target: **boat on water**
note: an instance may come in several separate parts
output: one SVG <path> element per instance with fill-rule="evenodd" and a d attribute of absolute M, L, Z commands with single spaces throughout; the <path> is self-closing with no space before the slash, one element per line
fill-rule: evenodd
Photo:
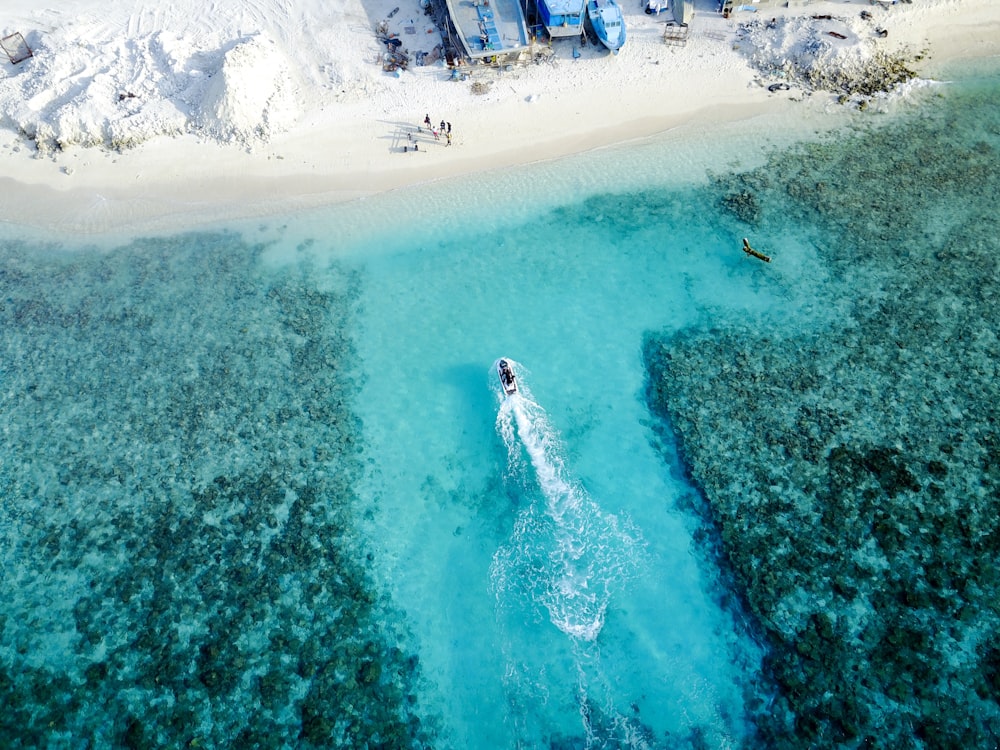
<path fill-rule="evenodd" d="M 540 20 L 549 36 L 553 38 L 579 36 L 584 32 L 585 0 L 537 0 L 537 8 Z"/>
<path fill-rule="evenodd" d="M 518 392 L 516 376 L 512 364 L 506 359 L 502 358 L 497 361 L 497 368 L 499 380 L 506 396 L 510 396 Z"/>
<path fill-rule="evenodd" d="M 613 53 L 617 54 L 626 41 L 626 30 L 621 9 L 615 0 L 587 0 L 587 15 L 594 32 L 601 43 Z"/>

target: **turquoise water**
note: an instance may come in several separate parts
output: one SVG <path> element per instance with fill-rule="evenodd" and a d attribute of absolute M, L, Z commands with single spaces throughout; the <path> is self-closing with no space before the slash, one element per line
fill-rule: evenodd
<path fill-rule="evenodd" d="M 996 108 L 996 77 L 981 76 L 947 92 L 947 106 L 930 106 L 885 128 L 842 134 L 836 141 L 811 143 L 775 154 L 763 167 L 718 177 L 725 206 L 751 226 L 795 229 L 808 220 L 829 280 L 818 289 L 821 303 L 837 313 L 820 325 L 791 325 L 781 316 L 677 331 L 650 332 L 645 350 L 650 373 L 650 405 L 681 439 L 684 462 L 703 494 L 749 609 L 766 631 L 764 669 L 778 684 L 778 694 L 757 723 L 765 747 L 995 747 L 1000 725 L 1000 653 L 998 649 L 1000 582 L 994 563 L 1000 544 L 997 413 L 998 318 L 1000 230 L 994 205 L 1000 186 L 1000 122 Z"/>
<path fill-rule="evenodd" d="M 645 335 L 766 322 L 797 330 L 824 328 L 843 313 L 843 298 L 826 295 L 845 275 L 821 257 L 824 238 L 807 218 L 779 221 L 766 213 L 752 226 L 733 215 L 729 173 L 763 165 L 766 153 L 810 129 L 761 121 L 700 133 L 684 133 L 459 183 L 432 184 L 309 215 L 216 231 L 133 241 L 113 249 L 9 240 L 2 251 L 0 403 L 4 419 L 0 466 L 0 588 L 0 744 L 13 747 L 202 746 L 279 747 L 737 747 L 754 743 L 757 720 L 777 689 L 761 668 L 768 644 L 743 604 L 669 432 L 648 412 L 643 347 Z M 515 361 L 523 391 L 503 400 L 492 368 L 500 355 Z M 962 123 L 964 100 L 926 94 L 919 105 Z M 766 265 L 739 252 L 746 234 L 775 260 Z M 859 122 L 856 115 L 836 113 L 829 123 Z"/>

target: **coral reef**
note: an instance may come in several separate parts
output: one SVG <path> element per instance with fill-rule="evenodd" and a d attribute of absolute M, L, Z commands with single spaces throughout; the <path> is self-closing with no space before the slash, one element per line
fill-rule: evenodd
<path fill-rule="evenodd" d="M 1000 187 L 1000 125 L 989 87 L 951 93 L 946 104 L 883 127 L 774 155 L 762 169 L 714 178 L 712 192 L 733 237 L 745 232 L 749 222 L 760 232 L 778 233 L 792 226 L 814 226 L 819 257 L 830 273 L 824 303 L 839 314 L 793 329 L 770 317 L 646 339 L 650 407 L 675 431 L 687 469 L 706 497 L 721 546 L 732 565 L 737 583 L 770 644 L 765 670 L 779 692 L 757 718 L 761 742 L 769 747 L 994 747 L 1000 734 L 997 637 L 1000 633 L 1000 579 L 994 564 L 1000 549 L 1000 340 L 999 221 L 993 204 Z"/>
<path fill-rule="evenodd" d="M 366 570 L 369 560 L 353 529 L 351 502 L 359 471 L 360 425 L 350 409 L 357 378 L 350 328 L 358 278 L 332 268 L 320 287 L 296 267 L 265 271 L 258 260 L 263 247 L 246 246 L 237 236 L 220 234 L 141 241 L 109 253 L 7 245 L 3 253 L 0 292 L 4 444 L 0 458 L 4 503 L 0 513 L 0 704 L 0 745 L 7 747 L 414 747 L 431 744 L 430 729 L 416 716 L 419 664 L 398 617 L 373 589 Z"/>

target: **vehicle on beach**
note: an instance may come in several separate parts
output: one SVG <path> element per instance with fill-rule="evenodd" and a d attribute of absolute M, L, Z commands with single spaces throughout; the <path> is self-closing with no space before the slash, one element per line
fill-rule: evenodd
<path fill-rule="evenodd" d="M 510 396 L 518 392 L 516 377 L 513 367 L 509 360 L 502 358 L 497 361 L 497 370 L 500 383 L 506 396 Z"/>
<path fill-rule="evenodd" d="M 587 15 L 594 32 L 601 43 L 613 53 L 617 54 L 626 41 L 626 30 L 621 9 L 615 0 L 588 0 L 587 7 Z"/>

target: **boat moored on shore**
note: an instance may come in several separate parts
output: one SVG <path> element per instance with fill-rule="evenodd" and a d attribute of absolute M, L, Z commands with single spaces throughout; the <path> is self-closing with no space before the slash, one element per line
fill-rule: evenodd
<path fill-rule="evenodd" d="M 537 0 L 537 7 L 540 19 L 550 37 L 556 38 L 580 36 L 584 31 L 585 0 Z"/>
<path fill-rule="evenodd" d="M 601 43 L 613 53 L 617 54 L 626 41 L 626 30 L 621 9 L 615 0 L 588 0 L 587 7 L 587 15 L 594 32 Z"/>

